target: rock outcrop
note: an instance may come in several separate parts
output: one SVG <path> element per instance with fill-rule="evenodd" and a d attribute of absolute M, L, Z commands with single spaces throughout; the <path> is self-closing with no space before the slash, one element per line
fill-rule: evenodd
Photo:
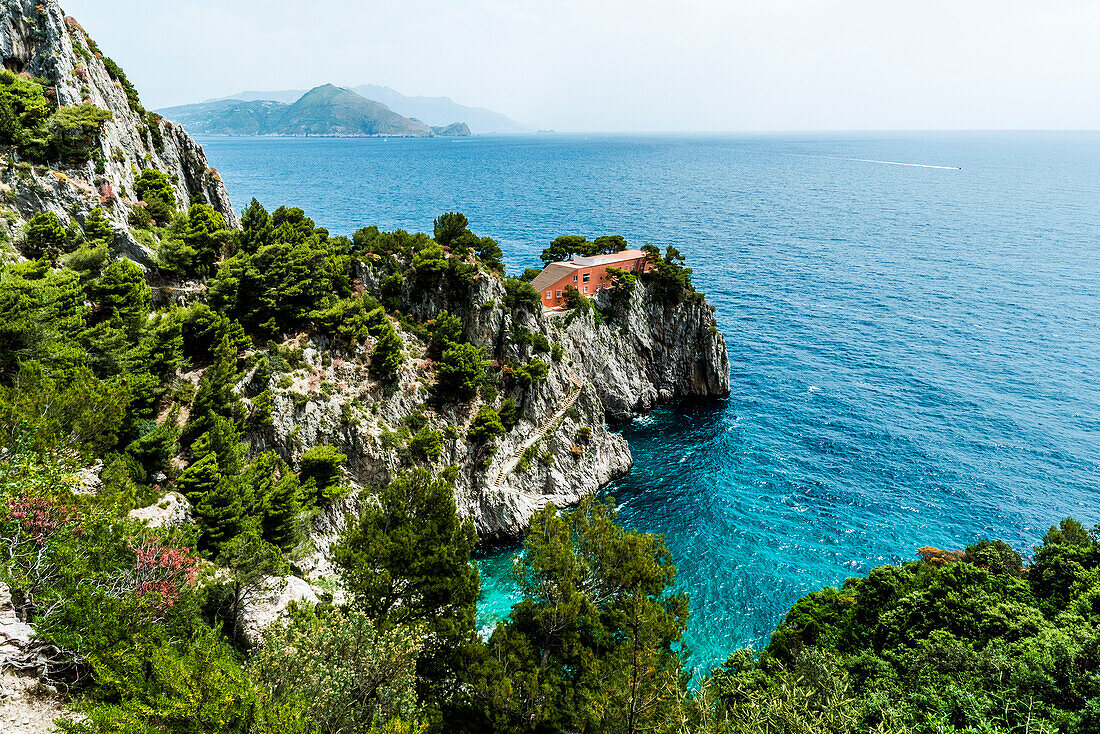
<path fill-rule="evenodd" d="M 12 604 L 10 589 L 7 584 L 0 582 L 0 670 L 12 668 L 22 669 L 28 667 L 34 657 L 32 651 L 34 635 L 33 628 L 19 619 Z"/>
<path fill-rule="evenodd" d="M 10 590 L 6 583 L 0 582 L 0 730 L 6 734 L 45 734 L 56 731 L 55 720 L 63 719 L 80 722 L 84 718 L 66 710 L 56 688 L 43 680 L 43 675 L 56 648 L 34 640 L 34 628 L 21 621 L 13 608 Z"/>
<path fill-rule="evenodd" d="M 495 365 L 522 364 L 535 357 L 549 365 L 547 378 L 510 393 L 519 400 L 520 420 L 494 441 L 482 445 L 466 437 L 480 405 L 500 408 L 506 395 L 483 395 L 467 403 L 441 405 L 431 400 L 434 366 L 426 343 L 408 331 L 401 331 L 407 357 L 395 388 L 385 388 L 370 378 L 366 356 L 373 345 L 362 344 L 357 357 L 332 359 L 325 340 L 302 335 L 296 343 L 307 366 L 261 386 L 273 392 L 273 429 L 266 435 L 253 435 L 254 448 L 275 447 L 293 466 L 309 446 L 331 443 L 349 456 L 348 471 L 353 484 L 367 488 L 387 482 L 410 458 L 402 455 L 395 432 L 415 415 L 418 422 L 444 435 L 442 454 L 427 462 L 437 468 L 456 466 L 456 501 L 460 514 L 472 518 L 482 540 L 521 536 L 533 514 L 550 501 L 560 506 L 572 504 L 628 471 L 633 460 L 624 438 L 608 429 L 607 422 L 625 420 L 660 403 L 689 398 L 715 398 L 729 393 L 729 365 L 725 344 L 703 297 L 692 297 L 666 308 L 644 282 L 639 284 L 629 301 L 600 319 L 593 311 L 546 315 L 537 308 L 509 308 L 502 279 L 482 271 L 463 295 L 444 288 L 409 289 L 401 308 L 421 320 L 432 319 L 445 310 L 462 318 L 464 339 L 482 348 Z M 327 575 L 323 555 L 333 533 L 329 519 L 315 529 L 317 554 L 309 564 L 319 575 Z M 360 266 L 359 278 L 370 290 L 379 279 L 368 262 Z M 542 339 L 561 348 L 557 359 L 531 344 Z"/>
<path fill-rule="evenodd" d="M 116 226 L 116 252 L 148 267 L 152 262 L 152 253 L 132 236 L 127 224 L 130 209 L 137 202 L 133 189 L 134 179 L 146 168 L 155 168 L 168 176 L 179 202 L 206 201 L 221 213 L 230 226 L 237 226 L 237 217 L 217 172 L 209 166 L 202 148 L 181 128 L 143 109 L 117 66 L 109 62 L 75 19 L 64 17 L 57 0 L 0 0 L 0 59 L 7 70 L 44 79 L 53 85 L 58 105 L 69 106 L 89 103 L 112 114 L 99 134 L 100 160 L 76 166 L 52 164 L 49 168 L 10 161 L 0 168 L 0 191 L 19 218 L 2 220 L 13 235 L 25 219 L 45 210 L 55 213 L 65 222 L 74 217 L 80 223 L 92 208 L 101 207 Z"/>
<path fill-rule="evenodd" d="M 263 631 L 274 624 L 287 621 L 287 612 L 292 602 L 307 604 L 318 604 L 319 598 L 315 589 L 303 579 L 295 576 L 268 577 L 262 583 L 260 588 L 243 603 L 239 621 L 244 637 L 251 644 L 258 644 L 262 638 Z"/>
<path fill-rule="evenodd" d="M 648 412 L 659 404 L 688 399 L 709 399 L 727 396 L 730 391 L 730 365 L 724 339 L 713 318 L 713 309 L 700 294 L 693 294 L 675 304 L 664 305 L 652 287 L 641 281 L 625 306 L 614 305 L 611 290 L 603 290 L 597 295 L 596 304 L 617 314 L 613 321 L 598 323 L 594 312 L 580 314 L 565 327 L 562 334 L 570 355 L 589 383 L 596 387 L 608 418 L 617 421 L 629 420 L 634 415 Z"/>
<path fill-rule="evenodd" d="M 127 514 L 130 519 L 146 522 L 150 527 L 172 527 L 192 522 L 193 516 L 191 504 L 181 493 L 170 491 L 164 494 L 157 502 L 147 507 L 132 510 Z"/>

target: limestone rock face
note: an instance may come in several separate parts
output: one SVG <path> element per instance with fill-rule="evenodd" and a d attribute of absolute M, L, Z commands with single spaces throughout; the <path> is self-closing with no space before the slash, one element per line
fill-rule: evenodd
<path fill-rule="evenodd" d="M 325 340 L 302 336 L 297 343 L 308 366 L 258 387 L 272 390 L 274 427 L 268 434 L 251 436 L 255 449 L 274 448 L 294 467 L 306 447 L 329 443 L 348 455 L 348 478 L 365 492 L 388 481 L 408 459 L 394 434 L 414 413 L 444 436 L 442 455 L 427 462 L 435 469 L 457 466 L 455 498 L 460 515 L 471 518 L 482 540 L 513 538 L 523 534 L 533 513 L 551 501 L 559 507 L 572 504 L 628 471 L 633 461 L 625 439 L 607 429 L 607 420 L 625 420 L 660 403 L 687 398 L 716 398 L 729 393 L 729 361 L 710 309 L 701 297 L 665 309 L 641 282 L 628 303 L 598 324 L 593 314 L 545 315 L 538 309 L 506 308 L 506 293 L 500 278 L 481 272 L 460 299 L 446 288 L 409 289 L 402 309 L 429 320 L 445 309 L 462 318 L 464 339 L 479 346 L 496 365 L 540 359 L 550 366 L 547 379 L 511 393 L 520 403 L 520 420 L 504 435 L 480 445 L 467 439 L 472 420 L 483 403 L 498 410 L 505 396 L 479 397 L 465 404 L 439 405 L 431 400 L 435 368 L 426 344 L 414 334 L 401 331 L 407 356 L 395 387 L 385 388 L 370 377 L 368 356 L 374 343 L 362 344 L 354 358 L 329 354 Z M 343 521 L 328 516 L 313 530 L 315 553 L 303 566 L 319 576 L 332 575 L 326 561 L 328 545 L 337 537 Z M 563 348 L 560 361 L 515 338 L 516 333 L 538 334 Z M 368 262 L 360 265 L 357 279 L 372 291 L 381 278 Z"/>
<path fill-rule="evenodd" d="M 31 626 L 19 620 L 13 607 L 10 590 L 6 583 L 0 582 L 0 670 L 10 667 L 22 668 L 26 664 L 28 652 L 31 650 L 34 631 Z"/>
<path fill-rule="evenodd" d="M 173 527 L 191 522 L 193 517 L 191 504 L 183 495 L 177 492 L 171 491 L 166 493 L 154 504 L 147 507 L 132 510 L 127 514 L 130 519 L 145 521 L 151 527 Z"/>
<path fill-rule="evenodd" d="M 247 600 L 243 606 L 240 620 L 245 638 L 252 644 L 259 642 L 265 629 L 275 623 L 286 621 L 288 608 L 291 602 L 301 602 L 315 605 L 319 599 L 313 587 L 303 579 L 294 576 L 266 578 L 261 589 L 253 598 Z"/>
<path fill-rule="evenodd" d="M 93 42 L 75 20 L 64 16 L 56 0 L 0 0 L 0 61 L 6 69 L 47 79 L 55 86 L 58 103 L 67 106 L 90 103 L 113 114 L 100 133 L 103 169 L 98 174 L 92 161 L 80 166 L 23 167 L 7 166 L 0 168 L 0 188 L 23 221 L 42 211 L 52 211 L 66 223 L 71 216 L 81 222 L 94 207 L 101 207 L 116 226 L 116 252 L 146 266 L 152 263 L 150 250 L 135 240 L 126 225 L 131 206 L 137 203 L 132 184 L 141 170 L 152 167 L 164 173 L 172 183 L 181 207 L 196 199 L 211 204 L 234 227 L 239 224 L 225 188 L 215 170 L 209 167 L 201 147 L 181 128 L 131 105 L 121 81 L 113 78 Z M 9 228 L 17 229 L 23 222 L 5 222 Z"/>
<path fill-rule="evenodd" d="M 593 313 L 579 314 L 563 331 L 570 353 L 579 369 L 598 390 L 608 418 L 619 421 L 628 420 L 634 415 L 647 412 L 659 404 L 678 400 L 720 398 L 730 394 L 730 365 L 724 338 L 718 330 L 710 306 L 696 293 L 671 306 L 663 305 L 652 287 L 641 280 L 627 303 L 621 306 L 614 304 L 610 290 L 600 291 L 596 303 L 615 314 L 614 320 L 598 324 Z"/>
<path fill-rule="evenodd" d="M 34 640 L 34 628 L 19 620 L 13 607 L 9 586 L 0 581 L 0 730 L 6 734 L 45 734 L 56 731 L 54 721 L 60 718 L 78 722 L 85 721 L 84 717 L 66 710 L 56 689 L 41 678 L 52 655 L 57 652 L 56 648 Z"/>

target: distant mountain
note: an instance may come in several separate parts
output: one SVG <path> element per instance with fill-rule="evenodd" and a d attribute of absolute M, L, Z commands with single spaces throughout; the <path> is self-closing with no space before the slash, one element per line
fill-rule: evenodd
<path fill-rule="evenodd" d="M 459 104 L 446 97 L 405 96 L 389 87 L 368 84 L 355 87 L 351 90 L 368 99 L 382 103 L 398 114 L 421 121 L 430 126 L 445 126 L 455 122 L 465 122 L 473 134 L 528 132 L 532 129 L 500 113 L 477 107 L 471 107 Z M 260 101 L 273 101 L 292 104 L 305 94 L 304 90 L 257 91 L 249 90 L 226 98 L 211 100 L 204 104 L 229 101 L 255 102 Z"/>
<path fill-rule="evenodd" d="M 464 137 L 472 134 L 468 125 L 463 122 L 459 122 L 444 126 L 432 126 L 432 131 L 436 136 L 451 137 Z"/>
<path fill-rule="evenodd" d="M 358 137 L 362 136 L 429 137 L 435 134 L 430 126 L 398 114 L 382 103 L 367 99 L 350 90 L 327 84 L 301 94 L 291 105 L 281 101 L 226 99 L 169 108 L 158 111 L 166 118 L 182 125 L 197 134 L 238 135 L 334 136 Z M 458 135 L 463 133 L 454 123 L 439 134 Z"/>
<path fill-rule="evenodd" d="M 402 136 L 409 137 L 428 137 L 433 134 L 431 128 L 422 122 L 411 120 L 393 111 L 384 104 L 365 98 L 350 90 L 327 84 L 309 91 L 287 109 L 277 125 L 277 134 L 288 135 Z"/>
<path fill-rule="evenodd" d="M 207 100 L 203 103 L 208 103 L 222 101 L 244 101 L 248 102 L 257 101 L 273 101 L 282 102 L 286 104 L 292 104 L 302 97 L 307 90 L 297 90 L 261 91 L 244 91 L 228 97 L 216 98 Z"/>
<path fill-rule="evenodd" d="M 474 134 L 528 132 L 532 129 L 500 113 L 482 108 L 465 106 L 454 102 L 448 97 L 405 96 L 388 87 L 368 84 L 356 87 L 352 90 L 369 99 L 377 100 L 403 115 L 421 120 L 430 125 L 439 126 L 456 121 L 465 122 Z"/>
<path fill-rule="evenodd" d="M 259 135 L 270 134 L 290 105 L 273 101 L 241 101 L 228 99 L 161 109 L 159 113 L 165 118 L 182 125 L 194 134 L 242 135 Z"/>

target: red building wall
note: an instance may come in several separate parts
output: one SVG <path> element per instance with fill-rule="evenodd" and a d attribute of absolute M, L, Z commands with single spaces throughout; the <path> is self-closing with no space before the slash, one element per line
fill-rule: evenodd
<path fill-rule="evenodd" d="M 579 267 L 550 286 L 544 287 L 540 292 L 540 297 L 544 308 L 551 308 L 563 306 L 565 302 L 564 293 L 566 286 L 573 285 L 582 295 L 593 297 L 598 289 L 610 287 L 613 279 L 605 273 L 609 267 L 617 268 L 631 272 L 642 272 L 647 258 L 643 256 L 635 259 Z"/>

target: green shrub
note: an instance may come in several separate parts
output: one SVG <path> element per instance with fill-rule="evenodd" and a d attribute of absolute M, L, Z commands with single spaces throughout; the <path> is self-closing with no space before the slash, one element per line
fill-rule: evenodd
<path fill-rule="evenodd" d="M 299 477 L 304 486 L 308 482 L 312 482 L 315 488 L 317 501 L 322 502 L 330 502 L 346 493 L 340 482 L 341 469 L 347 462 L 347 455 L 339 452 L 332 446 L 321 445 L 309 449 L 301 458 L 299 464 Z"/>
<path fill-rule="evenodd" d="M 56 259 L 66 250 L 67 232 L 56 215 L 47 211 L 35 215 L 27 222 L 23 236 L 22 249 L 25 256 L 31 259 L 43 258 Z"/>
<path fill-rule="evenodd" d="M 399 367 L 404 360 L 403 347 L 403 342 L 391 324 L 386 320 L 371 355 L 370 369 L 372 374 L 383 383 L 391 384 L 397 380 Z"/>
<path fill-rule="evenodd" d="M 642 248 L 646 253 L 652 269 L 643 274 L 643 278 L 655 285 L 658 295 L 666 305 L 674 305 L 683 300 L 686 295 L 695 292 L 691 279 L 692 269 L 683 266 L 685 259 L 675 247 L 667 246 L 665 256 L 661 257 L 659 249 L 651 245 L 647 245 Z"/>
<path fill-rule="evenodd" d="M 533 309 L 541 307 L 541 301 L 539 293 L 532 284 L 524 280 L 509 277 L 503 280 L 505 291 L 504 305 L 509 309 L 524 308 Z"/>
<path fill-rule="evenodd" d="M 47 159 L 49 136 L 47 122 L 52 106 L 45 96 L 43 85 L 31 80 L 23 78 L 7 70 L 0 72 L 0 144 L 15 146 L 25 159 L 42 162 Z"/>
<path fill-rule="evenodd" d="M 143 203 L 139 202 L 131 206 L 128 218 L 128 223 L 133 227 L 140 229 L 149 229 L 152 225 L 152 217 L 147 208 Z"/>
<path fill-rule="evenodd" d="M 75 107 L 61 107 L 52 114 L 49 121 L 49 144 L 51 158 L 68 163 L 79 164 L 88 161 L 97 149 L 97 139 L 103 124 L 112 118 L 112 114 L 93 105 L 86 103 Z"/>
<path fill-rule="evenodd" d="M 504 427 L 509 431 L 516 426 L 522 416 L 522 410 L 513 398 L 509 397 L 502 402 L 499 412 L 499 417 Z"/>
<path fill-rule="evenodd" d="M 460 318 L 443 310 L 433 321 L 430 343 L 430 349 L 433 354 L 440 355 L 448 347 L 460 341 L 462 333 L 462 323 Z"/>
<path fill-rule="evenodd" d="M 163 135 L 161 127 L 163 123 L 163 118 L 158 114 L 150 111 L 146 113 L 145 119 L 153 144 L 154 151 L 158 153 L 163 153 L 165 148 Z"/>
<path fill-rule="evenodd" d="M 445 402 L 470 400 L 476 394 L 478 387 L 485 378 L 485 370 L 489 363 L 484 358 L 482 349 L 471 344 L 456 344 L 444 350 L 439 363 L 437 381 L 437 395 Z"/>
<path fill-rule="evenodd" d="M 416 664 L 422 644 L 423 632 L 417 626 L 380 629 L 363 613 L 353 608 L 345 614 L 337 611 L 299 614 L 290 625 L 277 625 L 268 631 L 249 665 L 258 683 L 270 696 L 272 704 L 298 713 L 314 732 L 378 732 L 377 726 L 396 721 L 415 721 L 421 712 L 416 693 Z"/>
<path fill-rule="evenodd" d="M 525 365 L 515 368 L 513 372 L 513 377 L 518 384 L 526 387 L 547 379 L 549 372 L 549 366 L 543 360 L 536 358 L 532 358 Z"/>
<path fill-rule="evenodd" d="M 487 405 L 483 405 L 479 409 L 472 422 L 468 434 L 468 438 L 475 443 L 482 443 L 504 433 L 504 426 L 497 412 Z"/>
<path fill-rule="evenodd" d="M 414 457 L 423 460 L 432 461 L 439 457 L 442 452 L 442 434 L 437 431 L 424 427 L 417 431 L 409 441 L 409 448 Z"/>
<path fill-rule="evenodd" d="M 173 190 L 166 176 L 161 172 L 151 168 L 146 168 L 136 179 L 134 185 L 134 195 L 147 204 L 145 208 L 151 219 L 161 226 L 167 225 L 176 211 L 177 201 Z"/>

